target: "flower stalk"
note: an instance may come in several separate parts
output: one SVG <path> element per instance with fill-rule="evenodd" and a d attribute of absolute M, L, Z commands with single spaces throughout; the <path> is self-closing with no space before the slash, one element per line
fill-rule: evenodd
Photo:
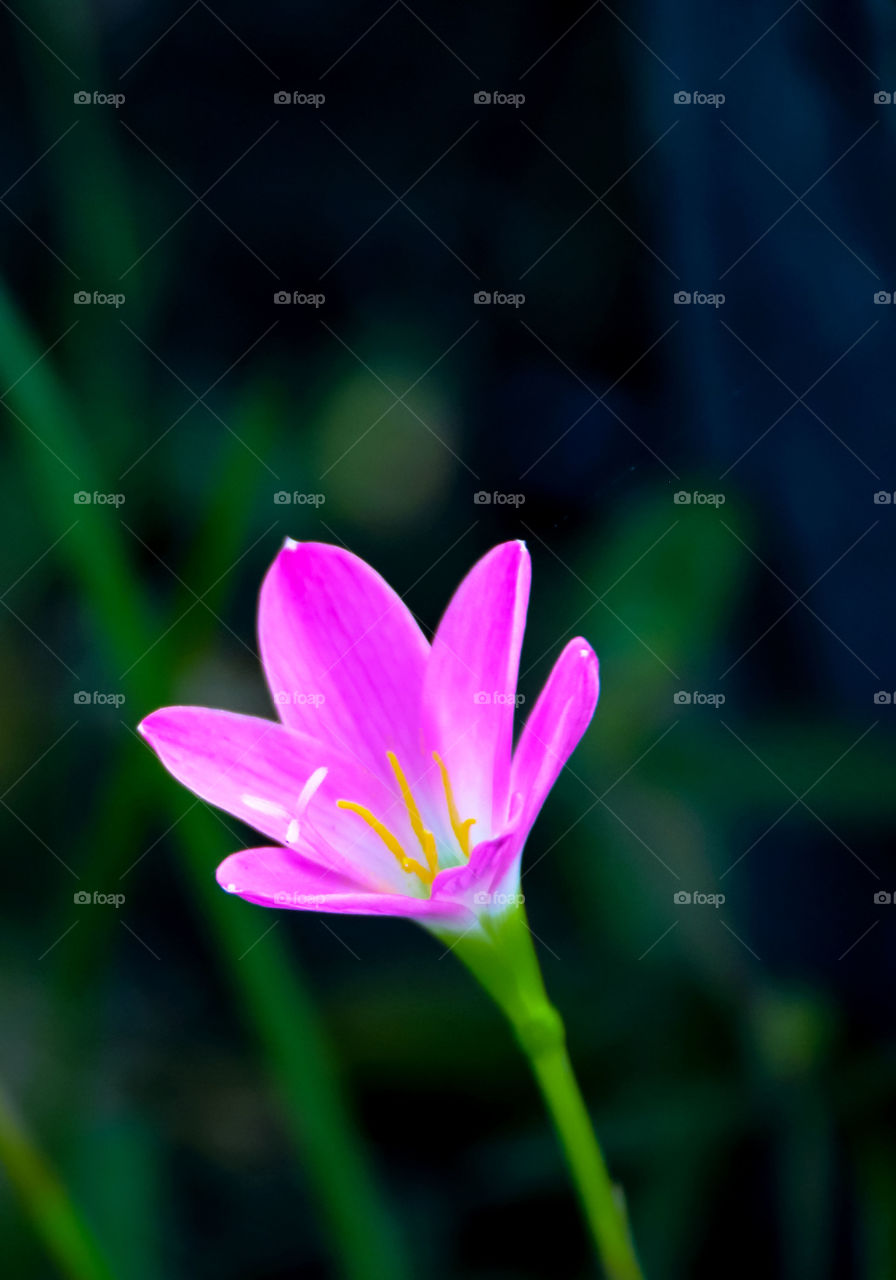
<path fill-rule="evenodd" d="M 643 1280 L 629 1228 L 622 1192 L 613 1184 L 577 1082 L 568 1053 L 562 1019 L 547 996 L 522 904 L 500 917 L 490 917 L 485 928 L 457 939 L 443 934 L 444 940 L 505 1013 L 529 1062 L 561 1144 L 606 1280 Z"/>

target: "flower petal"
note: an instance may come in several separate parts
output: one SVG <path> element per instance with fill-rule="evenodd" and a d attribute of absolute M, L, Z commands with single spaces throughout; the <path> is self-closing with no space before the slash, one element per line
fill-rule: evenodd
<path fill-rule="evenodd" d="M 288 541 L 270 568 L 261 589 L 258 624 L 260 649 L 266 677 L 283 723 L 331 743 L 386 778 L 391 778 L 385 752 L 393 750 L 406 768 L 415 769 L 420 757 L 419 718 L 424 673 L 430 646 L 404 603 L 380 575 L 362 560 L 337 546 Z"/>
<path fill-rule="evenodd" d="M 437 927 L 465 927 L 472 923 L 472 917 L 461 903 L 433 898 L 421 898 L 399 893 L 369 892 L 284 848 L 268 847 L 245 850 L 225 859 L 217 869 L 216 877 L 222 888 L 258 905 L 290 909 L 355 914 L 400 916 L 418 919 L 421 923 Z"/>
<path fill-rule="evenodd" d="M 429 748 L 437 747 L 447 765 L 462 817 L 475 816 L 484 836 L 502 827 L 506 817 L 518 668 L 527 607 L 530 578 L 530 558 L 523 542 L 511 542 L 497 546 L 478 562 L 461 583 L 449 605 L 434 638 L 424 684 L 423 707 L 424 737 Z"/>
<path fill-rule="evenodd" d="M 433 883 L 432 896 L 440 900 L 461 902 L 477 914 L 490 909 L 501 911 L 508 905 L 505 893 L 500 901 L 495 900 L 495 887 L 503 889 L 514 879 L 511 873 L 515 858 L 518 862 L 522 844 L 520 833 L 514 828 L 495 838 L 482 842 L 473 848 L 468 862 L 460 866 L 449 868 L 439 873 Z"/>
<path fill-rule="evenodd" d="M 168 707 L 150 714 L 138 728 L 170 773 L 202 799 L 230 813 L 273 840 L 294 843 L 294 821 L 303 835 L 301 846 L 307 853 L 314 849 L 326 867 L 338 866 L 351 874 L 386 887 L 402 883 L 405 874 L 369 827 L 337 806 L 336 800 L 347 798 L 383 814 L 396 806 L 393 792 L 373 774 L 331 747 L 274 721 L 198 707 Z M 318 771 L 317 786 L 308 804 L 307 824 L 313 835 L 307 836 L 299 799 L 307 794 L 306 785 Z M 328 772 L 319 780 L 322 766 Z"/>
<path fill-rule="evenodd" d="M 599 695 L 599 670 L 597 656 L 587 641 L 578 636 L 567 644 L 556 662 L 523 730 L 514 755 L 511 776 L 511 793 L 520 797 L 519 826 L 523 833 L 528 833 L 557 777 L 592 719 Z"/>

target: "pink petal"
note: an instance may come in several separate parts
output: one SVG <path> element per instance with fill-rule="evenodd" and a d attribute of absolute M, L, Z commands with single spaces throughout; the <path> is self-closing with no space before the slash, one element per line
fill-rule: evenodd
<path fill-rule="evenodd" d="M 219 884 L 228 891 L 258 905 L 290 909 L 355 914 L 400 916 L 414 918 L 425 924 L 447 927 L 472 924 L 473 919 L 460 903 L 399 893 L 380 893 L 366 891 L 283 848 L 268 847 L 245 850 L 226 858 L 218 867 L 216 875 Z"/>
<path fill-rule="evenodd" d="M 340 548 L 324 544 L 288 542 L 278 555 L 264 581 L 260 596 L 258 625 L 261 654 L 267 680 L 283 723 L 330 743 L 384 777 L 392 779 L 385 752 L 394 750 L 405 769 L 416 770 L 420 757 L 419 720 L 424 671 L 430 646 L 403 602 L 381 576 L 359 558 Z"/>
<path fill-rule="evenodd" d="M 491 906 L 492 891 L 496 885 L 512 878 L 509 874 L 515 860 L 518 861 L 522 846 L 519 832 L 515 828 L 495 838 L 481 842 L 472 849 L 469 861 L 459 866 L 446 869 L 437 875 L 432 888 L 432 897 L 444 900 L 463 901 L 475 911 L 481 911 Z"/>
<path fill-rule="evenodd" d="M 246 822 L 269 838 L 285 843 L 292 834 L 289 827 L 299 812 L 298 801 L 312 775 L 324 765 L 328 772 L 308 804 L 307 821 L 298 815 L 302 850 L 315 852 L 327 867 L 337 866 L 388 887 L 400 882 L 405 874 L 376 835 L 354 815 L 336 807 L 337 799 L 349 799 L 383 814 L 395 807 L 394 794 L 375 776 L 331 747 L 273 721 L 198 707 L 168 707 L 152 713 L 138 727 L 170 773 L 202 799 Z M 395 821 L 402 836 L 409 834 Z M 305 835 L 306 824 L 313 834 Z"/>
<path fill-rule="evenodd" d="M 486 835 L 505 824 L 517 679 L 530 582 L 530 560 L 523 542 L 508 542 L 493 549 L 476 564 L 457 589 L 435 635 L 424 684 L 423 715 L 426 747 L 438 749 L 447 764 L 461 817 L 476 816 L 479 833 Z"/>
<path fill-rule="evenodd" d="M 523 730 L 514 755 L 511 777 L 511 792 L 520 798 L 519 828 L 525 833 L 531 828 L 552 786 L 591 720 L 598 700 L 599 688 L 598 659 L 588 642 L 579 637 L 568 642 L 555 664 Z"/>

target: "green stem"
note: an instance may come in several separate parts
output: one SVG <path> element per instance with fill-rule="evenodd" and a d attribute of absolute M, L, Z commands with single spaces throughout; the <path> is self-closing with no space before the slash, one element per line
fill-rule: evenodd
<path fill-rule="evenodd" d="M 613 1186 L 603 1155 L 575 1078 L 565 1042 L 530 1057 L 531 1065 L 564 1150 L 588 1225 L 607 1276 L 615 1280 L 642 1280 L 642 1273 L 634 1252 L 621 1192 Z"/>
<path fill-rule="evenodd" d="M 607 1280 L 643 1280 L 630 1232 L 622 1194 L 613 1184 L 577 1082 L 565 1045 L 565 1031 L 561 1018 L 548 999 L 522 905 L 499 917 L 483 917 L 483 928 L 456 940 L 445 934 L 443 939 L 463 961 L 506 1014 L 528 1059 L 559 1138 L 592 1237 Z"/>

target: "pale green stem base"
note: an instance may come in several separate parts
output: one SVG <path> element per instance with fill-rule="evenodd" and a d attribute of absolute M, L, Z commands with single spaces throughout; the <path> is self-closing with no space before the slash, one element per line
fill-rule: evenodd
<path fill-rule="evenodd" d="M 520 905 L 501 917 L 484 919 L 484 929 L 455 940 L 445 934 L 444 939 L 505 1012 L 513 1027 L 520 1045 L 529 1060 L 559 1138 L 602 1266 L 608 1280 L 643 1280 L 631 1237 L 621 1193 L 613 1185 L 568 1057 L 562 1020 L 547 998 L 524 912 Z"/>

